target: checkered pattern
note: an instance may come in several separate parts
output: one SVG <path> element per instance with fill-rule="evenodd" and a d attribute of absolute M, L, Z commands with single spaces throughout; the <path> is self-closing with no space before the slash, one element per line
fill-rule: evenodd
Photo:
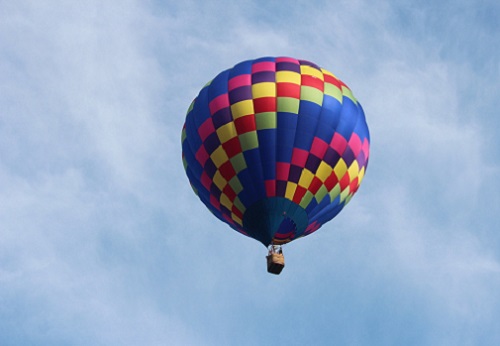
<path fill-rule="evenodd" d="M 284 243 L 316 231 L 320 226 L 337 215 L 357 191 L 364 176 L 369 158 L 369 134 L 362 108 L 347 86 L 331 73 L 310 62 L 284 57 L 277 57 L 241 62 L 232 68 L 221 73 L 202 89 L 189 108 L 182 134 L 183 160 L 187 175 L 194 190 L 212 213 L 238 231 L 254 238 L 254 230 L 246 228 L 243 222 L 245 211 L 256 203 L 267 198 L 282 197 L 292 201 L 306 211 L 309 220 L 307 228 L 300 231 L 293 222 L 287 221 L 275 230 L 274 242 Z"/>

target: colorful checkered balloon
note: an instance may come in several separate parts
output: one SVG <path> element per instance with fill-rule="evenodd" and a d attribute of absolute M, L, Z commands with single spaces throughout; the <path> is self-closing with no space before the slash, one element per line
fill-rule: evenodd
<path fill-rule="evenodd" d="M 345 84 L 328 71 L 310 62 L 286 57 L 267 57 L 242 62 L 218 75 L 202 89 L 188 110 L 182 133 L 182 145 L 184 166 L 193 190 L 213 214 L 239 232 L 260 241 L 266 246 L 273 244 L 283 244 L 312 233 L 337 215 L 357 191 L 366 171 L 369 155 L 369 133 L 362 107 Z"/>

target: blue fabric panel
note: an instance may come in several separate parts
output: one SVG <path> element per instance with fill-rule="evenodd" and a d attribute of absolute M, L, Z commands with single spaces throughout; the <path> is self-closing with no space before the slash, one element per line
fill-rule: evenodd
<path fill-rule="evenodd" d="M 367 124 L 366 126 L 366 121 L 363 109 L 358 103 L 358 121 L 354 129 L 354 132 L 357 133 L 361 140 L 362 141 L 367 138 L 369 142 L 370 140 Z"/>
<path fill-rule="evenodd" d="M 311 210 L 308 213 L 308 215 L 310 219 L 314 219 L 319 212 L 320 212 L 331 205 L 330 198 L 329 196 L 325 196 L 322 201 L 318 204 Z"/>
<path fill-rule="evenodd" d="M 290 164 L 294 145 L 295 133 L 297 125 L 298 118 L 297 114 L 291 113 L 281 112 L 277 112 L 277 121 L 278 125 L 277 130 L 277 152 L 276 154 L 278 162 L 286 162 Z"/>
<path fill-rule="evenodd" d="M 344 203 L 339 203 L 340 197 L 338 197 L 335 201 L 324 208 L 322 209 L 318 209 L 319 212 L 311 218 L 311 222 L 316 221 L 320 223 L 320 224 L 324 224 L 332 219 L 342 210 L 345 205 Z"/>
<path fill-rule="evenodd" d="M 328 95 L 324 95 L 323 103 L 323 107 L 321 111 L 318 126 L 316 130 L 316 136 L 328 143 L 330 142 L 332 138 L 340 118 L 341 108 L 340 102 L 336 99 Z"/>
<path fill-rule="evenodd" d="M 336 131 L 343 136 L 347 141 L 351 136 L 352 132 L 356 124 L 358 117 L 358 110 L 356 105 L 349 98 L 345 97 L 343 99 L 343 105 L 341 113 L 341 117 L 337 127 Z"/>
<path fill-rule="evenodd" d="M 215 98 L 221 95 L 229 93 L 228 92 L 228 88 L 229 70 L 226 70 L 217 75 L 208 87 L 208 101 L 207 105 Z"/>
<path fill-rule="evenodd" d="M 190 182 L 198 191 L 198 197 L 200 193 L 200 191 L 199 193 L 200 187 L 200 183 L 198 177 L 197 178 L 189 168 L 186 172 L 187 175 L 190 180 Z"/>
<path fill-rule="evenodd" d="M 197 98 L 193 108 L 190 113 L 190 117 L 192 117 L 194 122 L 195 128 L 196 129 L 204 123 L 206 119 L 210 118 L 211 114 L 208 106 L 209 102 L 209 94 L 208 87 L 204 87 L 200 92 Z"/>
<path fill-rule="evenodd" d="M 192 172 L 196 178 L 196 181 L 200 179 L 203 169 L 199 162 L 196 160 L 195 155 L 199 148 L 201 147 L 202 143 L 201 139 L 196 131 L 197 127 L 193 125 L 194 121 L 194 117 L 191 111 L 186 118 L 186 137 L 182 144 L 183 151 L 188 167 Z"/>
<path fill-rule="evenodd" d="M 239 63 L 233 67 L 230 71 L 229 78 L 243 74 L 251 74 L 252 65 L 252 61 L 244 61 L 240 63 Z"/>
<path fill-rule="evenodd" d="M 188 114 L 186 118 L 186 140 L 194 156 L 202 144 L 202 141 L 198 133 L 197 129 L 206 119 L 210 117 L 210 114 L 208 110 L 208 107 L 204 107 L 204 103 L 199 101 L 205 100 L 207 96 L 207 91 L 205 87 L 200 92 L 195 102 L 192 110 Z"/>
<path fill-rule="evenodd" d="M 263 169 L 263 176 L 264 180 L 275 179 L 276 175 L 276 143 L 277 129 L 266 129 L 264 130 L 258 130 L 259 147 L 261 158 L 262 165 Z"/>
<path fill-rule="evenodd" d="M 315 103 L 309 101 L 301 100 L 300 102 L 298 119 L 295 138 L 295 147 L 305 150 L 310 150 L 313 139 L 315 136 L 316 129 L 318 122 L 319 116 L 321 112 L 321 107 Z"/>
<path fill-rule="evenodd" d="M 184 156 L 188 166 L 188 169 L 191 170 L 195 177 L 198 179 L 200 178 L 203 171 L 203 169 L 200 164 L 196 159 L 193 152 L 192 151 L 187 140 L 185 140 L 182 144 L 182 145 Z"/>
<path fill-rule="evenodd" d="M 275 62 L 276 60 L 276 58 L 274 57 L 263 57 L 256 59 L 252 62 L 255 64 L 255 63 L 264 62 Z"/>
<path fill-rule="evenodd" d="M 313 198 L 309 204 L 306 208 L 307 209 L 305 209 L 309 217 L 310 214 L 314 209 L 317 205 L 318 204 L 315 198 Z"/>
<path fill-rule="evenodd" d="M 250 189 L 245 187 L 238 195 L 238 197 L 242 204 L 247 208 L 257 201 L 257 199 L 256 194 L 255 194 L 253 189 Z M 237 176 L 239 180 L 247 181 L 252 178 L 247 169 L 243 170 L 245 171 L 239 172 L 242 173 Z M 249 185 L 242 182 L 243 186 L 247 186 Z"/>
<path fill-rule="evenodd" d="M 315 136 L 315 133 L 317 121 L 317 117 L 313 117 L 307 114 L 299 114 L 298 119 L 297 127 L 295 135 L 294 146 L 297 148 L 309 151 L 311 147 L 312 142 Z"/>
<path fill-rule="evenodd" d="M 258 200 L 258 195 L 256 191 L 253 186 L 253 178 L 248 168 L 238 173 L 238 178 L 245 191 L 245 195 L 242 200 L 242 198 L 240 198 L 245 207 L 248 207 Z"/>
<path fill-rule="evenodd" d="M 202 144 L 202 141 L 198 134 L 197 129 L 198 127 L 194 125 L 194 115 L 193 117 L 191 112 L 186 119 L 186 138 L 185 142 L 188 142 L 191 149 L 194 154 L 195 154 Z"/>
<path fill-rule="evenodd" d="M 216 209 L 209 203 L 210 195 L 210 194 L 209 190 L 205 189 L 199 180 L 196 180 L 194 184 L 193 185 L 197 188 L 198 192 L 198 196 L 201 200 L 206 201 L 210 204 L 210 210 L 212 211 Z"/>
<path fill-rule="evenodd" d="M 263 176 L 263 172 L 262 163 L 258 147 L 254 149 L 248 150 L 243 152 L 248 169 L 252 176 L 252 182 L 250 183 L 255 189 L 257 199 L 265 198 L 265 188 Z M 244 185 L 245 189 L 247 185 Z"/>

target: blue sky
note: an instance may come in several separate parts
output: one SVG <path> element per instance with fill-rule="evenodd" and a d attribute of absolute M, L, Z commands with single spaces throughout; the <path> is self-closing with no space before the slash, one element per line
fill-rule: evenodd
<path fill-rule="evenodd" d="M 500 343 L 500 216 L 500 182 L 499 97 L 499 5 L 494 1 L 328 1 L 184 1 L 129 1 L 114 2 L 10 1 L 0 2 L 0 345 L 392 345 L 496 345 Z M 220 71 L 246 59 L 283 55 L 310 60 L 329 70 L 349 85 L 365 110 L 372 137 L 370 165 L 358 194 L 339 216 L 316 233 L 286 246 L 287 267 L 279 277 L 266 274 L 263 245 L 234 231 L 211 216 L 190 189 L 181 161 L 180 134 L 186 111 L 199 89 Z"/>

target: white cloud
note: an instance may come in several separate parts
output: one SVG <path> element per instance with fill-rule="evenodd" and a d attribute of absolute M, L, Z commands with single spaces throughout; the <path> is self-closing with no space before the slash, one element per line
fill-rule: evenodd
<path fill-rule="evenodd" d="M 282 8 L 274 4 L 193 2 L 157 4 L 149 7 L 130 1 L 117 7 L 107 4 L 8 4 L 0 21 L 0 227 L 0 335 L 8 335 L 8 343 L 138 344 L 218 344 L 238 340 L 251 345 L 267 341 L 284 315 L 293 329 L 279 340 L 389 343 L 412 338 L 429 343 L 460 343 L 455 334 L 472 344 L 482 340 L 482 331 L 490 332 L 490 340 L 500 340 L 492 322 L 498 317 L 498 238 L 494 230 L 496 213 L 483 211 L 485 201 L 495 205 L 497 163 L 484 148 L 493 148 L 494 139 L 480 112 L 495 112 L 475 93 L 464 93 L 464 85 L 474 85 L 479 80 L 470 64 L 445 59 L 434 41 L 397 31 L 394 6 L 388 2 L 371 6 L 363 1 L 313 5 L 306 1 Z M 279 278 L 265 274 L 264 248 L 214 220 L 191 192 L 180 161 L 180 132 L 186 108 L 201 86 L 221 70 L 243 59 L 281 54 L 310 59 L 339 75 L 352 89 L 365 108 L 372 135 L 372 159 L 362 188 L 342 214 L 314 235 L 286 247 L 287 267 Z M 495 82 L 489 78 L 485 99 L 491 100 Z M 481 234 L 473 228 L 477 214 L 483 215 Z M 420 21 L 429 14 L 422 9 L 415 20 Z M 392 325 L 404 327 L 394 335 Z M 463 325 L 469 331 L 458 333 Z"/>

